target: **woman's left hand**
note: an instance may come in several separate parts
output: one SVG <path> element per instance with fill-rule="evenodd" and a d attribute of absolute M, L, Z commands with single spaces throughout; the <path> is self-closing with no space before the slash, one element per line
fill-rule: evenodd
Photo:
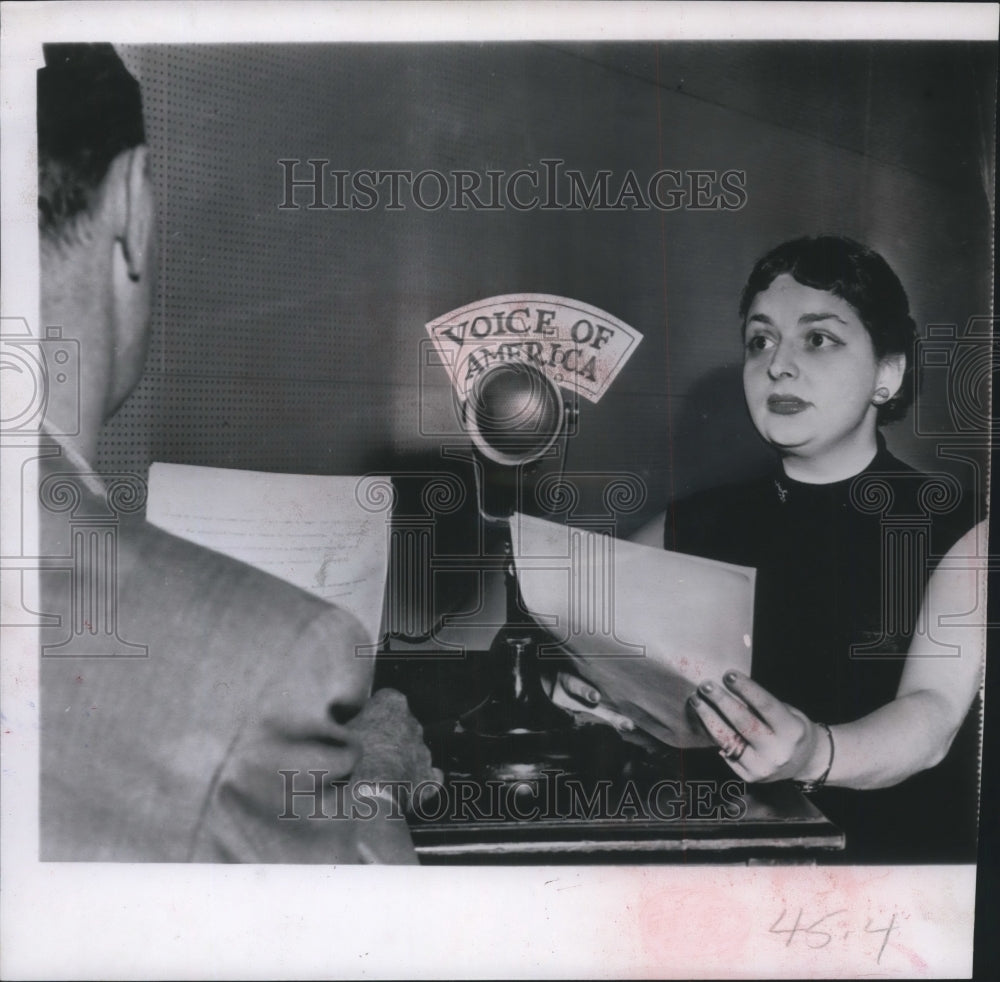
<path fill-rule="evenodd" d="M 742 673 L 731 671 L 724 674 L 723 683 L 704 682 L 687 701 L 733 771 L 748 782 L 769 782 L 787 779 L 815 779 L 822 771 L 826 761 L 817 762 L 818 751 L 822 749 L 823 729 L 798 710 L 777 699 L 761 686 Z"/>

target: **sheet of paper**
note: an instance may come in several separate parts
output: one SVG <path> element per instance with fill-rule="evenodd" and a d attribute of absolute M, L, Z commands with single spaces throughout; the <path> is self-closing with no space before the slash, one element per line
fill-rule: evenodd
<path fill-rule="evenodd" d="M 388 512 L 367 510 L 362 504 L 362 482 L 386 482 L 387 478 L 282 474 L 153 462 L 150 468 L 147 519 L 162 529 L 268 572 L 356 615 L 373 643 L 378 640 L 387 570 L 389 533 Z"/>
<path fill-rule="evenodd" d="M 677 748 L 711 744 L 686 712 L 686 699 L 702 680 L 717 679 L 729 668 L 750 672 L 755 570 L 640 545 L 517 513 L 511 523 L 515 559 L 522 596 L 529 610 L 568 648 L 580 673 L 602 692 L 602 699 L 654 737 Z"/>

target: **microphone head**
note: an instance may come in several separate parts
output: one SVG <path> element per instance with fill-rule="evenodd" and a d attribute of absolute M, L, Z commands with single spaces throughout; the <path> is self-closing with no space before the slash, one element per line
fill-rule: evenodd
<path fill-rule="evenodd" d="M 466 424 L 474 443 L 485 456 L 501 464 L 514 465 L 530 462 L 542 456 L 557 439 L 563 424 L 564 410 L 562 397 L 556 384 L 541 371 L 524 362 L 500 362 L 488 367 L 479 376 L 473 386 L 466 409 Z"/>

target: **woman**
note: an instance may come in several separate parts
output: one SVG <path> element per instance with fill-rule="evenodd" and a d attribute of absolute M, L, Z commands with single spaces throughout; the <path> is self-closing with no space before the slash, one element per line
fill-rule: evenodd
<path fill-rule="evenodd" d="M 974 504 L 946 475 L 928 479 L 889 454 L 877 426 L 902 417 L 912 399 L 915 328 L 901 283 L 880 255 L 844 237 L 824 236 L 786 242 L 758 261 L 743 292 L 744 386 L 748 409 L 759 434 L 778 451 L 779 466 L 765 479 L 702 493 L 673 505 L 666 514 L 663 543 L 669 549 L 757 568 L 752 679 L 734 670 L 701 685 L 688 704 L 735 774 L 749 782 L 798 781 L 825 814 L 846 832 L 848 861 L 974 861 L 979 713 L 970 711 L 982 678 L 982 636 L 979 629 L 940 623 L 939 616 L 974 609 L 977 599 L 976 574 L 939 562 L 946 553 L 975 556 Z"/>

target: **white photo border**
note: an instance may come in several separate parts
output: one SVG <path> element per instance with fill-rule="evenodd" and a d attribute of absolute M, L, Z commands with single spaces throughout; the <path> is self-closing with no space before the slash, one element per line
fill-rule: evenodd
<path fill-rule="evenodd" d="M 976 872 L 972 867 L 859 868 L 757 867 L 420 868 L 43 864 L 37 862 L 37 652 L 30 628 L 5 629 L 3 671 L 2 915 L 0 949 L 5 978 L 56 978 L 601 977 L 852 977 L 873 972 L 895 978 L 971 975 Z M 392 41 L 538 38 L 567 40 L 829 38 L 996 39 L 997 4 L 731 4 L 567 3 L 98 3 L 3 4 L 2 67 L 3 316 L 22 317 L 38 330 L 37 230 L 34 202 L 34 79 L 43 40 L 104 40 L 121 43 L 235 41 Z M 864 945 L 774 945 L 773 910 L 802 911 L 803 923 L 849 906 Z M 907 943 L 891 939 L 892 957 L 875 962 L 870 934 L 896 913 L 908 919 Z"/>

